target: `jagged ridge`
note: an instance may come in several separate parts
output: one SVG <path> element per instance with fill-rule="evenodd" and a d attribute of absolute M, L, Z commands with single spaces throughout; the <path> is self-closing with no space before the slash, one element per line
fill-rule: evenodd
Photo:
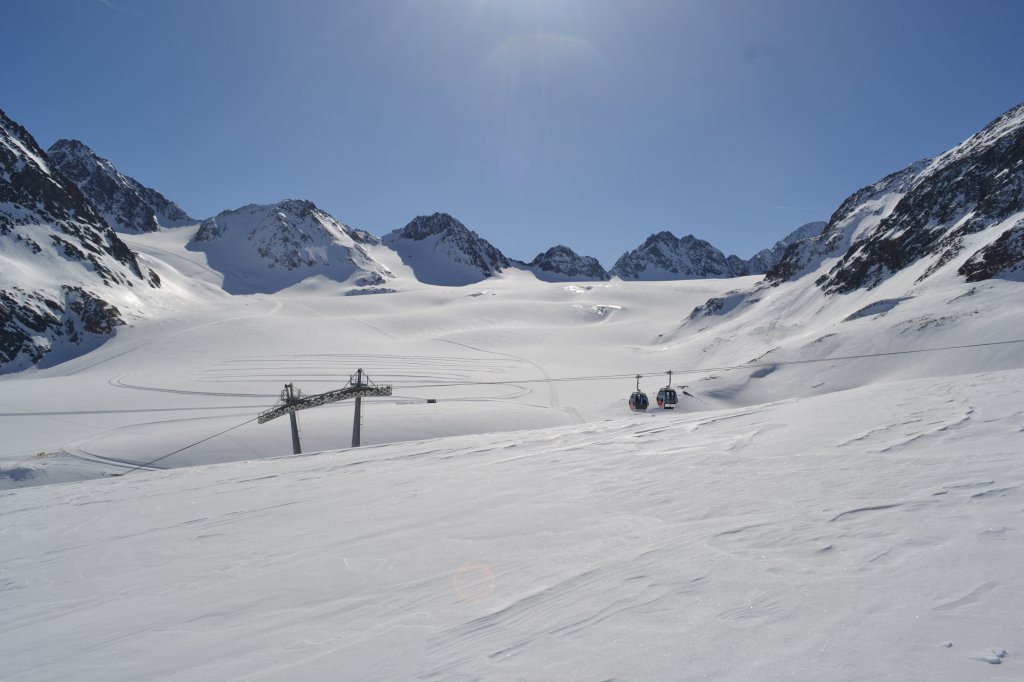
<path fill-rule="evenodd" d="M 608 272 L 612 275 L 627 280 L 665 280 L 680 279 L 725 278 L 746 274 L 735 270 L 723 253 L 708 242 L 689 235 L 677 239 L 671 232 L 663 231 L 649 236 L 637 249 L 623 254 Z"/>
<path fill-rule="evenodd" d="M 194 222 L 182 209 L 155 190 L 144 186 L 134 179 L 123 174 L 108 160 L 95 154 L 89 147 L 77 140 L 61 139 L 54 143 L 47 152 L 56 170 L 75 183 L 86 197 L 102 214 L 113 229 L 129 233 L 152 232 L 162 227 L 177 226 Z"/>
<path fill-rule="evenodd" d="M 155 273 L 141 267 L 134 253 L 119 239 L 74 183 L 58 172 L 30 134 L 0 111 L 0 371 L 11 371 L 41 362 L 56 349 L 72 350 L 99 343 L 124 322 L 122 311 L 110 301 L 121 298 L 137 284 L 155 288 L 161 283 Z"/>
<path fill-rule="evenodd" d="M 850 196 L 834 213 L 821 237 L 790 246 L 781 262 L 768 273 L 768 281 L 775 283 L 796 279 L 816 270 L 825 259 L 839 257 L 834 266 L 817 278 L 816 283 L 825 293 L 846 293 L 859 288 L 873 288 L 892 275 L 924 259 L 929 262 L 917 281 L 923 281 L 960 256 L 973 236 L 1024 212 L 1024 103 L 1004 114 L 966 141 L 934 159 L 920 161 Z M 962 275 L 989 277 L 1016 271 L 1024 260 L 1024 254 L 995 250 L 991 243 L 982 245 L 962 263 Z M 999 252 L 999 268 L 976 267 L 978 262 L 992 261 Z M 1014 243 L 1010 234 L 1006 243 Z"/>

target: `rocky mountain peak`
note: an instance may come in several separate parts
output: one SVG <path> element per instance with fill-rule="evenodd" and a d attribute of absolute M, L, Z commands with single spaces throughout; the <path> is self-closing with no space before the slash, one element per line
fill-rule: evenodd
<path fill-rule="evenodd" d="M 611 277 L 595 258 L 588 256 L 581 256 L 565 245 L 557 245 L 538 255 L 529 263 L 523 265 L 530 270 L 540 279 L 548 281 L 606 281 Z"/>
<path fill-rule="evenodd" d="M 417 216 L 400 230 L 404 239 L 419 240 L 427 239 L 432 236 L 442 234 L 454 238 L 471 237 L 479 240 L 478 235 L 470 230 L 454 217 L 446 213 L 436 212 L 428 216 Z"/>
<path fill-rule="evenodd" d="M 664 280 L 732 277 L 738 274 L 729 263 L 725 255 L 711 244 L 692 235 L 676 238 L 670 231 L 662 231 L 651 235 L 636 249 L 626 253 L 616 261 L 608 273 L 626 280 Z"/>
<path fill-rule="evenodd" d="M 397 252 L 405 264 L 411 268 L 419 281 L 430 284 L 449 285 L 459 285 L 477 282 L 500 273 L 504 269 L 512 266 L 512 262 L 494 246 L 447 213 L 435 213 L 428 216 L 418 216 L 402 228 L 385 235 L 383 243 Z"/>
<path fill-rule="evenodd" d="M 157 231 L 161 226 L 170 227 L 194 222 L 182 209 L 154 189 L 146 187 L 134 179 L 123 174 L 108 160 L 100 156 L 79 140 L 60 139 L 51 146 L 48 154 L 57 170 L 77 185 L 90 202 L 96 207 L 114 230 L 132 233 Z"/>
<path fill-rule="evenodd" d="M 1024 267 L 1024 254 L 1015 255 L 1003 248 L 982 252 L 1003 236 L 1005 244 L 1013 244 L 1018 215 L 1024 214 L 1024 104 L 1018 105 L 948 152 L 916 163 L 856 192 L 839 207 L 820 236 L 791 245 L 778 265 L 767 274 L 772 284 L 795 279 L 816 271 L 824 259 L 839 258 L 827 272 L 820 273 L 815 283 L 826 293 L 845 293 L 862 288 L 872 289 L 896 273 L 923 260 L 927 263 L 917 281 L 923 281 L 952 262 L 961 262 L 962 276 L 992 277 Z M 973 249 L 965 259 L 962 252 Z"/>
<path fill-rule="evenodd" d="M 224 211 L 202 223 L 188 246 L 190 250 L 205 252 L 210 266 L 224 275 L 223 288 L 230 293 L 270 293 L 293 285 L 311 276 L 321 275 L 337 281 L 345 281 L 356 275 L 359 283 L 377 284 L 393 277 L 391 271 L 372 257 L 365 247 L 379 243 L 378 239 L 366 232 L 348 227 L 308 200 L 288 199 L 272 204 L 253 204 L 234 210 Z"/>
<path fill-rule="evenodd" d="M 0 371 L 10 371 L 43 361 L 47 356 L 99 343 L 124 322 L 122 311 L 112 302 L 137 300 L 131 289 L 160 287 L 159 277 L 139 264 L 135 254 L 123 243 L 73 182 L 61 174 L 28 132 L 0 111 L 0 254 L 6 266 L 0 272 Z"/>

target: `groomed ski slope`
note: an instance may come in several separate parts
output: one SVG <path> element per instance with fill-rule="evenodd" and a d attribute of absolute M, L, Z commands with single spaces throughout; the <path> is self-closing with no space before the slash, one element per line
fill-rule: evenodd
<path fill-rule="evenodd" d="M 1024 464 L 1019 453 L 1024 421 L 1024 370 L 1006 370 L 884 384 L 761 405 L 698 414 L 656 413 L 526 432 L 465 436 L 37 487 L 0 493 L 1 657 L 8 680 L 397 680 L 401 679 L 1012 680 L 1024 678 L 1024 525 Z"/>

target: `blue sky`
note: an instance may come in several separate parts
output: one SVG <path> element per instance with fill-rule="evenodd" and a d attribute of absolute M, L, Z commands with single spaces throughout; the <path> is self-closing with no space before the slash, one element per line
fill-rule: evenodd
<path fill-rule="evenodd" d="M 512 257 L 527 259 L 556 242 L 600 259 L 605 266 L 658 230 L 695 235 L 746 258 L 806 221 L 826 218 L 852 192 L 918 159 L 942 152 L 1024 99 L 1023 3 L 1016 0 L 929 1 L 862 0 L 7 0 L 5 11 L 5 65 L 0 106 L 47 147 L 59 137 L 77 137 L 143 183 L 157 188 L 198 218 L 249 203 L 307 197 L 344 222 L 381 235 L 426 212 L 450 212 Z"/>

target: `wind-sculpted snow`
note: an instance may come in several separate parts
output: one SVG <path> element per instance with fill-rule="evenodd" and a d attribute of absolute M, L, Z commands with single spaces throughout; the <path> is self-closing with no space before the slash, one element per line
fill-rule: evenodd
<path fill-rule="evenodd" d="M 267 679 L 508 679 L 979 680 L 1020 678 L 1024 584 L 1019 516 L 1024 505 L 1024 461 L 1018 456 L 1024 374 L 1019 370 L 873 386 L 811 398 L 694 415 L 659 413 L 551 429 L 430 440 L 157 473 L 137 472 L 120 478 L 22 490 L 0 496 L 0 559 L 4 605 L 0 615 L 6 680 Z M 0 477 L 26 474 L 11 466 Z"/>
<path fill-rule="evenodd" d="M 126 308 L 138 313 L 145 290 L 159 287 L 159 277 L 140 263 L 73 183 L 56 170 L 30 134 L 0 111 L 0 373 L 20 370 L 44 361 L 52 362 L 93 348 L 109 336 L 117 326 L 123 325 Z"/>
<path fill-rule="evenodd" d="M 366 232 L 348 227 L 315 206 L 312 202 L 303 200 L 285 200 L 272 205 L 249 205 L 236 210 L 225 211 L 203 222 L 188 246 L 189 250 L 204 252 L 211 267 L 223 274 L 223 289 L 231 294 L 270 293 L 295 285 L 312 276 L 321 275 L 341 283 L 353 277 L 357 286 L 378 285 L 392 278 L 392 272 L 368 253 L 366 246 L 377 244 L 379 240 Z"/>
<path fill-rule="evenodd" d="M 76 184 L 93 206 L 99 210 L 114 230 L 132 233 L 155 231 L 160 227 L 178 226 L 195 222 L 182 209 L 158 192 L 121 173 L 110 161 L 97 155 L 90 148 L 79 141 L 62 139 L 53 144 L 47 152 L 56 170 Z"/>

